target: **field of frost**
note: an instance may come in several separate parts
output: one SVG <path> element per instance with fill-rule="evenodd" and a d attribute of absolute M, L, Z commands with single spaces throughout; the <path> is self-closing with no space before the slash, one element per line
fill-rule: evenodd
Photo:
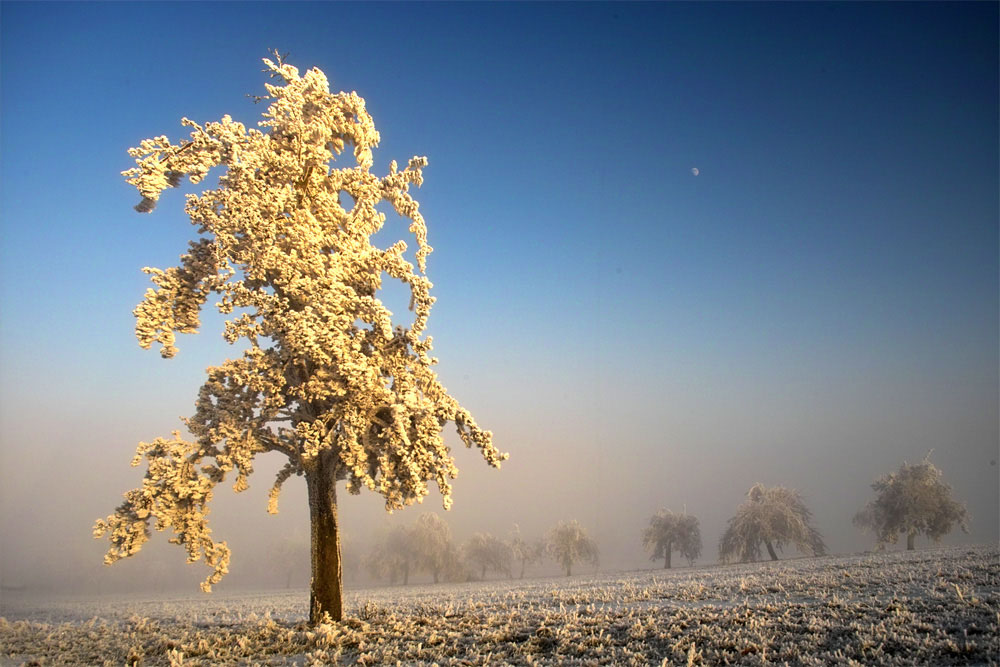
<path fill-rule="evenodd" d="M 982 546 L 816 558 L 751 564 L 469 584 L 380 588 L 347 592 L 348 621 L 308 628 L 306 591 L 190 597 L 158 600 L 117 598 L 37 601 L 5 595 L 0 608 L 0 664 L 190 665 L 437 664 L 683 665 L 764 664 L 997 665 L 1000 654 L 1000 548 Z"/>

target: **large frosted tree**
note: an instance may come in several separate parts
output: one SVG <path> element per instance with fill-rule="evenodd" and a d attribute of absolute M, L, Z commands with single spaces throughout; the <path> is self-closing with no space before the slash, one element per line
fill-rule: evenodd
<path fill-rule="evenodd" d="M 951 487 L 941 479 L 942 472 L 929 461 L 929 454 L 919 464 L 911 465 L 904 462 L 898 470 L 879 477 L 871 486 L 877 496 L 855 515 L 854 524 L 862 529 L 871 530 L 876 534 L 878 547 L 882 548 L 887 544 L 895 544 L 900 534 L 905 534 L 907 539 L 907 550 L 913 550 L 916 535 L 924 534 L 936 542 L 956 526 L 967 532 L 968 515 L 965 506 L 952 498 Z"/>
<path fill-rule="evenodd" d="M 324 73 L 314 67 L 303 75 L 280 59 L 263 61 L 276 84 L 266 86 L 269 106 L 256 130 L 226 117 L 203 125 L 183 118 L 191 136 L 176 145 L 162 135 L 129 150 L 137 165 L 123 174 L 142 196 L 139 212 L 151 211 L 164 190 L 187 178 L 196 184 L 218 167 L 218 187 L 187 197 L 186 211 L 198 234 L 176 268 L 146 270 L 154 285 L 135 310 L 137 339 L 144 349 L 158 343 L 163 358 L 174 357 L 176 333 L 197 333 L 201 309 L 214 294 L 219 311 L 228 316 L 223 337 L 244 350 L 238 357 L 209 368 L 192 416 L 183 421 L 193 440 L 179 434 L 140 444 L 132 465 L 148 462 L 142 486 L 129 492 L 114 514 L 96 523 L 94 535 L 110 537 L 107 564 L 136 553 L 148 539 L 151 527 L 174 530 L 172 541 L 186 548 L 189 562 L 204 559 L 212 571 L 202 586 L 207 591 L 226 574 L 230 556 L 226 543 L 213 539 L 206 516 L 215 486 L 233 473 L 235 491 L 246 490 L 256 455 L 273 451 L 288 458 L 271 489 L 268 511 L 276 512 L 281 485 L 293 475 L 306 477 L 311 524 L 311 622 L 318 622 L 326 612 L 337 621 L 343 614 L 336 483 L 344 479 L 351 494 L 366 488 L 381 493 L 390 512 L 424 499 L 434 481 L 448 509 L 457 468 L 441 432 L 452 421 L 466 446 L 478 448 L 487 463 L 498 468 L 505 456 L 436 378 L 430 338 L 425 332 L 432 302 L 425 264 L 430 251 L 425 222 L 409 189 L 421 185 L 426 158 L 413 157 L 402 171 L 393 160 L 385 177 L 370 172 L 379 135 L 362 99 L 355 93 L 331 93 Z M 379 206 L 388 206 L 405 221 L 417 244 L 410 261 L 403 239 L 381 249 L 371 242 L 388 218 Z M 400 324 L 378 296 L 385 281 L 396 281 L 409 290 L 412 320 Z M 336 161 L 349 155 L 354 160 L 339 168 Z"/>
<path fill-rule="evenodd" d="M 671 554 L 676 549 L 691 565 L 701 553 L 702 545 L 699 522 L 697 518 L 684 512 L 679 514 L 666 509 L 660 509 L 650 519 L 649 524 L 643 533 L 643 547 L 650 552 L 650 560 L 663 559 L 665 569 L 671 568 Z"/>
<path fill-rule="evenodd" d="M 758 561 L 761 556 L 761 546 L 765 547 L 771 560 L 778 560 L 777 553 L 788 543 L 794 544 L 798 550 L 810 555 L 822 555 L 827 551 L 821 535 L 812 525 L 812 515 L 798 491 L 781 486 L 771 487 L 755 484 L 749 491 L 745 502 L 739 506 L 735 515 L 729 520 L 727 528 L 721 539 L 719 549 L 720 560 L 724 562 L 735 560 L 742 562 Z"/>

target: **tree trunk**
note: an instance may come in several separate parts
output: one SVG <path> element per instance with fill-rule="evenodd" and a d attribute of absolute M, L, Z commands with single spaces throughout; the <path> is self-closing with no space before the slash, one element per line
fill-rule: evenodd
<path fill-rule="evenodd" d="M 566 565 L 566 575 L 567 577 L 571 576 L 571 572 L 572 562 L 567 562 Z"/>
<path fill-rule="evenodd" d="M 664 569 L 671 569 L 671 561 L 672 545 L 669 541 L 666 546 L 665 552 Z"/>
<path fill-rule="evenodd" d="M 336 475 L 334 455 L 328 451 L 322 453 L 306 470 L 311 529 L 311 576 L 310 603 L 310 623 L 314 625 L 320 623 L 325 612 L 335 622 L 343 621 L 342 590 L 342 572 L 338 518 L 336 500 Z"/>
<path fill-rule="evenodd" d="M 910 551 L 914 550 L 915 547 L 914 544 L 916 533 L 910 532 L 907 536 L 907 550 Z"/>
<path fill-rule="evenodd" d="M 433 579 L 433 583 L 435 584 L 439 583 L 439 574 L 438 570 L 435 569 L 432 573 Z"/>
<path fill-rule="evenodd" d="M 481 580 L 485 581 L 486 570 L 486 566 L 484 564 L 481 569 Z"/>
<path fill-rule="evenodd" d="M 773 547 L 771 542 L 768 540 L 764 540 L 764 543 L 767 549 L 769 555 L 773 561 L 777 561 L 779 559 Z"/>
<path fill-rule="evenodd" d="M 518 578 L 522 579 L 524 578 L 525 570 L 525 566 L 526 560 L 522 559 L 521 562 L 520 577 Z"/>
<path fill-rule="evenodd" d="M 409 565 L 408 559 L 404 564 L 403 573 L 403 584 L 404 586 L 408 585 Z"/>

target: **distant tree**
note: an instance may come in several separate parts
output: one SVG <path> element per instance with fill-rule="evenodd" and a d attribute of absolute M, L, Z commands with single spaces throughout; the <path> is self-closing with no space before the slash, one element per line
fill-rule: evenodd
<path fill-rule="evenodd" d="M 358 583 L 359 578 L 363 570 L 364 559 L 363 555 L 359 550 L 360 548 L 357 540 L 346 536 L 342 536 L 341 545 L 343 566 L 342 571 L 344 582 Z M 308 555 L 308 544 L 305 551 Z M 308 557 L 305 564 L 308 568 Z"/>
<path fill-rule="evenodd" d="M 491 534 L 481 532 L 472 535 L 463 546 L 463 556 L 468 564 L 479 571 L 481 579 L 485 579 L 487 571 L 491 571 L 501 574 L 506 574 L 509 578 L 511 571 L 512 552 L 508 544 Z"/>
<path fill-rule="evenodd" d="M 454 559 L 454 550 L 450 527 L 440 516 L 434 513 L 425 513 L 420 516 L 411 531 L 417 566 L 422 570 L 432 575 L 434 583 L 438 583 L 441 577 L 446 574 Z"/>
<path fill-rule="evenodd" d="M 566 522 L 560 522 L 548 533 L 546 547 L 546 553 L 565 570 L 567 576 L 571 575 L 573 565 L 577 562 L 589 563 L 596 567 L 599 561 L 599 555 L 596 543 L 589 537 L 584 529 L 576 520 Z"/>
<path fill-rule="evenodd" d="M 285 578 L 284 584 L 286 589 L 291 588 L 292 579 L 297 573 L 301 574 L 304 566 L 308 564 L 309 556 L 309 541 L 304 535 L 294 534 L 283 538 L 271 544 L 267 549 L 267 560 L 272 570 L 283 574 Z"/>
<path fill-rule="evenodd" d="M 383 495 L 387 510 L 400 509 L 426 497 L 431 480 L 437 484 L 446 510 L 452 503 L 450 482 L 459 472 L 441 431 L 451 421 L 466 446 L 478 448 L 487 463 L 497 468 L 506 457 L 437 379 L 426 328 L 433 299 L 426 274 L 427 226 L 409 189 L 421 185 L 426 158 L 413 157 L 401 172 L 393 160 L 384 178 L 370 173 L 379 136 L 363 99 L 353 93 L 331 94 L 326 76 L 316 67 L 303 75 L 280 59 L 264 60 L 268 73 L 282 85 L 268 85 L 261 131 L 229 118 L 201 125 L 183 118 L 191 137 L 175 145 L 165 136 L 148 139 L 129 151 L 138 166 L 123 173 L 143 198 L 136 210 L 151 212 L 163 191 L 187 177 L 197 184 L 214 168 L 221 168 L 217 188 L 187 196 L 186 210 L 201 239 L 191 242 L 178 267 L 146 270 L 154 284 L 136 310 L 136 336 L 144 349 L 159 343 L 164 358 L 176 355 L 176 333 L 197 333 L 201 308 L 214 293 L 220 311 L 229 316 L 223 337 L 244 347 L 241 357 L 209 369 L 192 417 L 183 422 L 195 439 L 188 441 L 179 434 L 140 444 L 132 464 L 149 463 L 142 487 L 129 491 L 115 513 L 95 523 L 95 537 L 109 536 L 108 564 L 137 553 L 155 529 L 174 529 L 172 541 L 185 547 L 190 562 L 204 558 L 213 572 L 201 586 L 206 592 L 228 572 L 229 546 L 213 539 L 206 517 L 214 488 L 235 470 L 235 491 L 246 490 L 256 454 L 275 451 L 288 458 L 272 488 L 268 510 L 275 513 L 281 486 L 291 475 L 305 476 L 311 520 L 310 622 L 342 618 L 342 574 L 336 484 L 344 479 L 351 494 L 367 488 Z M 379 249 L 371 241 L 386 223 L 385 204 L 406 220 L 418 246 L 410 262 L 404 240 Z M 399 281 L 409 292 L 413 321 L 399 326 L 378 296 L 384 280 Z M 334 162 L 350 147 L 354 162 L 338 169 Z"/>
<path fill-rule="evenodd" d="M 864 530 L 871 530 L 877 535 L 877 546 L 882 549 L 887 544 L 895 544 L 899 534 L 905 534 L 907 539 L 907 550 L 913 550 L 915 537 L 922 534 L 937 542 L 957 524 L 964 532 L 968 531 L 968 514 L 965 506 L 951 498 L 951 487 L 941 480 L 942 472 L 929 461 L 929 453 L 920 464 L 910 465 L 904 462 L 898 470 L 879 477 L 872 485 L 877 497 L 855 515 L 854 524 Z"/>
<path fill-rule="evenodd" d="M 446 553 L 445 563 L 440 575 L 442 580 L 448 582 L 465 582 L 470 580 L 469 570 L 462 556 L 461 550 L 454 545 Z"/>
<path fill-rule="evenodd" d="M 374 545 L 369 553 L 366 564 L 369 573 L 373 578 L 395 584 L 400 582 L 404 585 L 408 584 L 409 576 L 417 567 L 418 555 L 412 529 L 405 526 L 395 525 L 385 533 Z"/>
<path fill-rule="evenodd" d="M 441 573 L 441 580 L 448 582 L 465 582 L 470 581 L 470 575 L 467 565 L 462 556 L 461 550 L 453 545 L 453 546 L 447 553 L 444 567 Z"/>
<path fill-rule="evenodd" d="M 692 564 L 701 553 L 702 543 L 698 519 L 686 513 L 677 514 L 667 509 L 661 509 L 650 518 L 649 526 L 643 531 L 643 544 L 645 549 L 651 553 L 650 560 L 664 559 L 664 569 L 671 568 L 671 552 L 676 550 Z"/>
<path fill-rule="evenodd" d="M 519 527 L 516 523 L 508 541 L 512 555 L 513 561 L 520 563 L 520 573 L 519 578 L 523 579 L 525 573 L 526 565 L 540 561 L 544 555 L 545 551 L 545 542 L 541 540 L 530 542 L 523 538 Z"/>
<path fill-rule="evenodd" d="M 813 555 L 825 554 L 826 548 L 820 533 L 811 525 L 811 513 L 806 507 L 798 491 L 783 487 L 766 487 L 757 483 L 749 491 L 747 500 L 739 507 L 735 516 L 730 519 L 719 546 L 720 561 L 752 562 L 760 559 L 762 544 L 772 560 L 778 560 L 776 550 L 780 551 L 786 543 L 793 543 L 801 552 Z"/>

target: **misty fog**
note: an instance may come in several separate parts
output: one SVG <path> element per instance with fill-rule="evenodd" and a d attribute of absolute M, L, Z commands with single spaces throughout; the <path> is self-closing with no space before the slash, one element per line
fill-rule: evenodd
<path fill-rule="evenodd" d="M 578 519 L 600 546 L 601 571 L 656 568 L 642 549 L 641 532 L 658 507 L 687 511 L 699 518 L 704 546 L 698 565 L 717 562 L 717 541 L 751 484 L 784 485 L 800 490 L 832 554 L 870 550 L 876 541 L 850 524 L 853 514 L 874 496 L 869 487 L 876 476 L 895 470 L 902 461 L 917 462 L 929 451 L 957 499 L 967 504 L 971 517 L 968 536 L 955 529 L 942 543 L 996 543 L 998 520 L 996 425 L 988 405 L 979 406 L 979 423 L 967 417 L 971 406 L 942 404 L 887 406 L 870 397 L 801 391 L 760 395 L 749 406 L 736 403 L 739 390 L 730 383 L 686 392 L 666 379 L 660 395 L 632 395 L 625 388 L 636 384 L 635 372 L 604 376 L 563 368 L 561 377 L 537 364 L 476 374 L 485 364 L 440 373 L 511 456 L 500 471 L 489 469 L 454 438 L 449 438 L 461 472 L 454 486 L 455 506 L 445 513 L 435 490 L 423 503 L 388 515 L 377 493 L 350 496 L 341 486 L 339 493 L 347 586 L 373 583 L 360 562 L 382 531 L 395 524 L 411 525 L 422 512 L 437 512 L 449 523 L 457 546 L 476 531 L 507 538 L 516 523 L 525 539 L 540 538 L 560 520 Z M 33 443 L 29 449 L 4 447 L 2 496 L 2 579 L 4 587 L 47 592 L 195 591 L 208 570 L 200 563 L 187 565 L 183 549 L 166 543 L 170 533 L 156 533 L 140 554 L 105 568 L 101 561 L 107 542 L 91 538 L 92 521 L 111 512 L 125 491 L 138 485 L 144 469 L 128 467 L 134 442 L 177 428 L 162 415 L 184 412 L 183 401 L 151 411 L 157 391 L 124 383 L 93 415 L 83 414 L 83 394 L 53 388 L 65 418 L 26 420 L 32 409 L 13 396 L 4 402 L 3 443 Z M 231 571 L 218 590 L 252 589 L 308 585 L 308 513 L 303 479 L 286 482 L 277 515 L 266 514 L 267 492 L 281 462 L 279 455 L 260 455 L 248 491 L 236 495 L 227 482 L 217 487 L 210 517 L 216 539 L 226 539 L 233 550 Z M 527 576 L 558 576 L 559 566 L 549 561 L 527 567 Z M 787 547 L 781 558 L 801 555 Z M 171 375 L 168 362 L 159 371 Z"/>

